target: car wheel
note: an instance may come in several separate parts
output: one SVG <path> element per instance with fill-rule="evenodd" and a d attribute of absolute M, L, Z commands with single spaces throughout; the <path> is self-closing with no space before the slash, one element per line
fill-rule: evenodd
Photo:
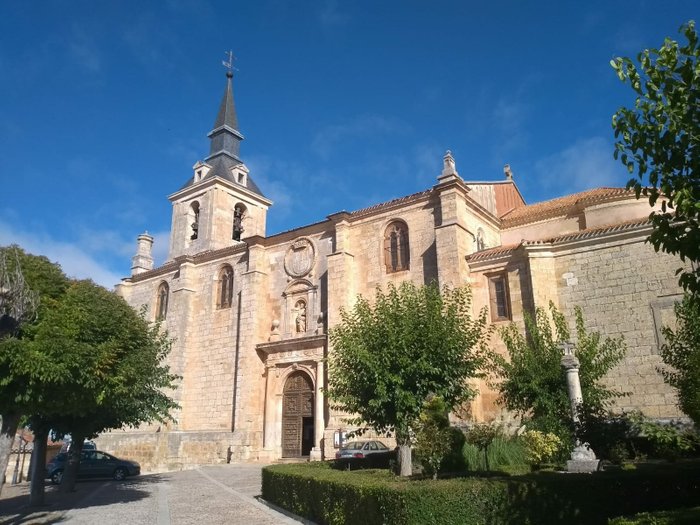
<path fill-rule="evenodd" d="M 52 474 L 51 479 L 52 483 L 55 484 L 59 484 L 62 482 L 63 476 L 63 471 L 61 470 L 57 470 Z"/>
<path fill-rule="evenodd" d="M 127 476 L 127 472 L 126 469 L 120 467 L 115 470 L 113 475 L 113 479 L 117 481 L 121 481 L 122 480 Z"/>

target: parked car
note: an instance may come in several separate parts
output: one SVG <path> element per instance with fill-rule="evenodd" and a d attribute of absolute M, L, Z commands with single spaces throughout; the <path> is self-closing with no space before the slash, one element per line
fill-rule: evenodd
<path fill-rule="evenodd" d="M 336 452 L 336 466 L 340 468 L 388 468 L 391 460 L 396 458 L 396 453 L 394 449 L 388 448 L 385 444 L 380 441 L 370 440 L 362 440 L 360 441 L 352 441 L 345 444 Z"/>
<path fill-rule="evenodd" d="M 140 465 L 136 462 L 117 458 L 107 453 L 95 450 L 84 450 L 81 454 L 79 469 L 77 474 L 79 478 L 96 477 L 111 477 L 118 481 L 122 480 L 128 476 L 140 475 Z M 68 458 L 68 454 L 63 451 L 54 457 L 47 465 L 46 478 L 50 479 L 55 484 L 61 483 Z"/>
<path fill-rule="evenodd" d="M 86 439 L 83 443 L 82 450 L 84 451 L 93 450 L 97 450 L 96 444 L 92 441 Z M 72 441 L 65 441 L 62 446 L 60 452 L 66 452 L 70 451 L 73 445 Z"/>

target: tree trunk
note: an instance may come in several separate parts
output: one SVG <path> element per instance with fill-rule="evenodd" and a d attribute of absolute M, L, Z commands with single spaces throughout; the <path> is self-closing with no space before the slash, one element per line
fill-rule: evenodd
<path fill-rule="evenodd" d="M 0 436 L 0 495 L 4 485 L 5 479 L 5 475 L 11 453 L 13 441 L 16 433 L 20 418 L 20 414 L 6 414 L 1 417 Z"/>
<path fill-rule="evenodd" d="M 40 506 L 44 504 L 45 476 L 47 443 L 49 428 L 45 425 L 41 424 L 33 430 L 34 434 L 34 446 L 32 454 L 32 474 L 30 486 L 30 506 Z"/>
<path fill-rule="evenodd" d="M 72 433 L 70 449 L 69 450 L 66 466 L 60 488 L 60 492 L 66 493 L 75 491 L 76 480 L 79 467 L 81 454 L 84 440 L 84 436 L 76 433 Z"/>
<path fill-rule="evenodd" d="M 398 432 L 397 431 L 396 438 L 399 449 L 398 453 L 399 471 L 399 475 L 407 477 L 412 475 L 412 460 L 410 438 L 402 433 Z"/>

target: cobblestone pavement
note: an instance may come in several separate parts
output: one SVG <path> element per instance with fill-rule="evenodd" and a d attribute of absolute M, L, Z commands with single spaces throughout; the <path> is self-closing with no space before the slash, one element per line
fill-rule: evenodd
<path fill-rule="evenodd" d="M 28 484 L 15 486 L 5 485 L 0 502 L 0 525 L 67 523 L 74 525 L 151 524 L 157 525 L 222 524 L 270 525 L 275 524 L 298 524 L 303 522 L 289 517 L 268 507 L 254 498 L 260 494 L 261 478 L 261 465 L 239 464 L 203 467 L 195 470 L 141 476 L 120 482 L 108 480 L 78 482 L 75 493 L 59 494 L 54 486 L 47 486 L 45 506 L 38 509 L 29 508 Z"/>

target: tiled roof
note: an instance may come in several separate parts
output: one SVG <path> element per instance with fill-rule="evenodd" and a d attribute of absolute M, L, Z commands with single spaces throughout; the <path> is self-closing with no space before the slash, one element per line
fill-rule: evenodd
<path fill-rule="evenodd" d="M 467 260 L 472 261 L 476 261 L 490 259 L 497 256 L 511 253 L 522 246 L 534 246 L 553 245 L 565 242 L 585 239 L 611 233 L 629 231 L 644 227 L 650 224 L 649 218 L 638 219 L 635 219 L 614 224 L 597 227 L 560 235 L 540 240 L 524 240 L 520 243 L 496 247 L 477 252 L 467 256 Z"/>
<path fill-rule="evenodd" d="M 634 191 L 623 188 L 601 187 L 530 205 L 519 207 L 514 209 L 502 217 L 502 224 L 504 228 L 508 228 L 523 224 L 565 215 L 571 211 L 575 206 L 583 204 L 590 204 L 634 196 Z"/>
<path fill-rule="evenodd" d="M 467 256 L 467 260 L 471 261 L 475 261 L 487 259 L 500 255 L 504 255 L 510 253 L 514 251 L 522 245 L 522 243 L 500 246 L 476 252 Z"/>
<path fill-rule="evenodd" d="M 350 214 L 354 216 L 361 215 L 371 212 L 403 204 L 412 200 L 416 200 L 422 197 L 430 195 L 433 190 L 431 189 L 388 201 L 357 210 Z"/>
<path fill-rule="evenodd" d="M 596 228 L 585 229 L 580 231 L 561 235 L 538 241 L 528 241 L 524 243 L 527 245 L 552 244 L 588 238 L 604 234 L 635 229 L 650 224 L 649 218 L 636 219 L 631 220 L 610 225 L 601 226 Z"/>

